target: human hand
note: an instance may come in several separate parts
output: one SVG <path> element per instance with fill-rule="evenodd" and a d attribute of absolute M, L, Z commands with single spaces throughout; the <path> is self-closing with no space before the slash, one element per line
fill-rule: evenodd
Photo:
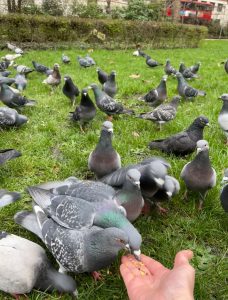
<path fill-rule="evenodd" d="M 193 300 L 193 295 L 195 276 L 195 269 L 189 264 L 189 260 L 194 256 L 191 250 L 184 250 L 177 253 L 175 258 L 173 270 L 168 269 L 157 261 L 144 255 L 141 255 L 141 262 L 137 261 L 132 255 L 122 257 L 122 263 L 120 267 L 120 271 L 127 289 L 130 300 Z"/>

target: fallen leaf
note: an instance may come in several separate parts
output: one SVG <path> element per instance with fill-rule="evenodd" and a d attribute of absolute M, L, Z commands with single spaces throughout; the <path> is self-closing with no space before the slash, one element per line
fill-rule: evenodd
<path fill-rule="evenodd" d="M 132 74 L 128 77 L 135 79 L 140 78 L 140 74 Z"/>
<path fill-rule="evenodd" d="M 140 136 L 139 133 L 138 133 L 134 131 L 133 133 L 132 131 L 132 135 L 135 137 L 139 137 Z"/>

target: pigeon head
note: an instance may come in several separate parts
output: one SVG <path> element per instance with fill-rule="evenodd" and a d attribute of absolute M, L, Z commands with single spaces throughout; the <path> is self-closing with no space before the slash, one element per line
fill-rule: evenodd
<path fill-rule="evenodd" d="M 113 126 L 112 122 L 108 121 L 105 121 L 102 125 L 102 130 L 104 130 L 108 132 L 111 132 L 112 134 L 113 130 Z"/>
<path fill-rule="evenodd" d="M 193 128 L 191 127 L 204 128 L 206 126 L 210 126 L 208 118 L 204 116 L 200 116 L 194 120 L 190 127 Z"/>
<path fill-rule="evenodd" d="M 71 79 L 71 77 L 67 75 L 64 76 L 64 81 L 72 80 Z"/>
<path fill-rule="evenodd" d="M 18 126 L 23 125 L 21 124 L 27 123 L 28 119 L 25 115 L 18 114 L 16 117 L 16 122 L 14 123 Z"/>
<path fill-rule="evenodd" d="M 178 78 L 183 78 L 183 75 L 179 72 L 177 72 L 175 76 Z"/>
<path fill-rule="evenodd" d="M 228 182 L 228 167 L 226 170 L 225 168 L 224 175 L 222 182 L 224 183 Z"/>
<path fill-rule="evenodd" d="M 166 175 L 165 178 L 165 182 L 163 188 L 165 191 L 169 199 L 171 199 L 171 197 L 179 192 L 180 188 L 179 182 L 174 178 L 170 176 Z"/>
<path fill-rule="evenodd" d="M 197 150 L 197 154 L 203 151 L 205 151 L 209 150 L 209 145 L 207 141 L 205 140 L 200 140 L 198 141 L 197 142 L 196 146 Z"/>
<path fill-rule="evenodd" d="M 101 70 L 99 67 L 95 70 L 98 72 Z"/>
<path fill-rule="evenodd" d="M 223 101 L 228 101 L 228 94 L 223 94 L 218 98 L 221 99 Z"/>
<path fill-rule="evenodd" d="M 91 85 L 87 88 L 94 90 L 97 90 L 98 89 L 98 85 L 94 83 L 90 84 Z"/>
<path fill-rule="evenodd" d="M 81 93 L 85 96 L 88 94 L 88 88 L 83 88 Z"/>
<path fill-rule="evenodd" d="M 175 96 L 173 97 L 171 102 L 174 103 L 179 103 L 181 101 L 181 97 L 179 96 Z"/>
<path fill-rule="evenodd" d="M 168 75 L 164 75 L 162 78 L 163 81 L 167 81 Z"/>
<path fill-rule="evenodd" d="M 55 63 L 53 69 L 54 70 L 58 70 L 60 66 L 58 65 L 60 64 Z"/>
<path fill-rule="evenodd" d="M 126 175 L 126 179 L 132 183 L 134 185 L 140 188 L 140 181 L 141 173 L 136 169 L 131 169 L 127 171 Z"/>
<path fill-rule="evenodd" d="M 170 59 L 167 59 L 166 62 L 168 65 L 170 63 Z"/>
<path fill-rule="evenodd" d="M 146 167 L 146 171 L 145 172 L 148 178 L 151 178 L 151 180 L 155 181 L 157 186 L 160 188 L 163 187 L 165 180 L 165 176 L 167 173 L 167 168 L 162 162 L 158 161 L 153 161 Z"/>

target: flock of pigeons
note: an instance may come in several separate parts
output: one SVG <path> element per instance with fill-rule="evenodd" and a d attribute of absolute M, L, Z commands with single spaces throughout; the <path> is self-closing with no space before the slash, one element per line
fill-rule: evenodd
<path fill-rule="evenodd" d="M 14 217 L 15 222 L 35 234 L 41 239 L 58 263 L 59 271 L 54 269 L 42 247 L 24 238 L 2 231 L 0 233 L 0 290 L 15 295 L 28 293 L 34 288 L 50 292 L 54 290 L 69 293 L 77 297 L 76 282 L 65 272 L 81 273 L 90 271 L 97 280 L 100 276 L 97 271 L 111 264 L 116 258 L 120 250 L 125 249 L 131 252 L 140 261 L 142 237 L 132 223 L 139 217 L 143 210 L 145 214 L 153 204 L 162 212 L 166 210 L 160 206 L 163 201 L 168 201 L 180 191 L 179 180 L 167 174 L 171 165 L 162 157 L 153 156 L 136 164 L 121 167 L 121 157 L 112 145 L 113 126 L 112 115 L 123 114 L 135 115 L 134 111 L 126 108 L 114 99 L 117 92 L 116 74 L 113 70 L 109 75 L 98 67 L 97 72 L 102 88 L 94 83 L 82 90 L 80 103 L 70 115 L 73 121 L 77 121 L 83 133 L 85 124 L 93 120 L 96 114 L 96 107 L 106 114 L 108 118 L 102 125 L 99 142 L 88 158 L 88 167 L 97 176 L 97 181 L 80 180 L 72 176 L 63 181 L 49 182 L 34 186 L 30 186 L 27 190 L 32 198 L 32 211 L 20 211 Z M 202 205 L 208 191 L 216 185 L 216 173 L 210 162 L 208 141 L 202 139 L 204 127 L 210 125 L 206 116 L 199 116 L 183 131 L 163 139 L 149 142 L 149 149 L 158 149 L 169 154 L 184 156 L 197 150 L 194 159 L 186 164 L 181 172 L 181 176 L 188 190 L 200 193 L 199 209 L 202 209 Z M 34 71 L 42 73 L 48 77 L 42 82 L 51 86 L 52 91 L 62 82 L 58 64 L 54 64 L 53 69 L 34 61 L 32 62 L 34 69 L 12 63 L 16 58 L 23 54 L 23 50 L 8 42 L 7 47 L 16 53 L 6 55 L 0 63 L 0 101 L 7 106 L 0 106 L 0 125 L 2 129 L 14 126 L 18 127 L 27 122 L 28 118 L 20 113 L 22 106 L 36 106 L 36 101 L 27 98 L 20 93 L 26 88 L 28 74 Z M 163 71 L 167 74 L 162 77 L 160 84 L 140 99 L 155 107 L 151 112 L 142 113 L 136 117 L 156 122 L 159 126 L 174 119 L 181 98 L 190 99 L 207 94 L 203 91 L 197 90 L 189 85 L 185 79 L 196 78 L 200 67 L 199 63 L 189 68 L 182 63 L 178 72 L 172 67 L 168 59 Z M 65 83 L 62 90 L 64 95 L 69 98 L 74 108 L 76 98 L 80 95 L 80 91 L 69 76 L 64 76 Z M 220 96 L 224 104 L 217 119 L 228 140 L 228 94 Z M 166 82 L 168 76 L 175 76 L 178 81 L 177 89 L 179 96 L 175 96 L 170 103 L 163 104 L 167 97 Z M 20 199 L 19 193 L 0 190 L 0 208 Z M 224 184 L 220 197 L 224 210 L 228 213 L 228 169 L 226 169 L 223 180 Z M 16 149 L 0 150 L 0 164 L 22 155 Z M 146 64 L 152 68 L 161 65 L 139 49 L 133 54 L 146 58 Z M 96 64 L 91 56 L 77 58 L 81 67 L 90 67 Z M 12 65 L 17 71 L 15 78 L 8 78 L 11 72 L 7 70 Z M 93 90 L 96 102 L 95 106 L 88 93 L 89 88 Z M 70 64 L 70 58 L 63 54 L 62 63 Z M 228 74 L 228 59 L 224 67 Z"/>

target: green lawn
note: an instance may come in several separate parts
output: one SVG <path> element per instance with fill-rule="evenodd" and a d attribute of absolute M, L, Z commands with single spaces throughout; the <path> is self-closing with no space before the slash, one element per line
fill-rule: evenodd
<path fill-rule="evenodd" d="M 228 93 L 228 76 L 218 63 L 228 57 L 228 41 L 204 41 L 198 49 L 146 50 L 152 57 L 163 62 L 169 57 L 173 66 L 178 67 L 181 61 L 189 65 L 201 60 L 200 78 L 189 84 L 207 92 L 207 96 L 198 98 L 191 102 L 181 101 L 176 119 L 165 126 L 162 132 L 158 131 L 156 125 L 151 122 L 123 115 L 114 119 L 114 134 L 113 145 L 121 156 L 123 165 L 139 161 L 148 156 L 162 154 L 157 151 L 150 151 L 147 147 L 148 141 L 175 133 L 187 127 L 193 120 L 202 113 L 210 119 L 211 128 L 205 128 L 205 139 L 209 141 L 211 162 L 217 173 L 217 186 L 208 193 L 202 213 L 197 211 L 198 197 L 192 194 L 188 203 L 183 202 L 184 185 L 181 181 L 181 192 L 167 205 L 169 212 L 167 216 L 162 216 L 153 211 L 151 216 L 142 216 L 134 224 L 143 236 L 142 252 L 160 261 L 171 268 L 176 251 L 187 248 L 194 250 L 194 258 L 192 262 L 196 270 L 195 299 L 200 300 L 214 299 L 219 300 L 228 299 L 228 262 L 227 256 L 228 234 L 228 216 L 220 207 L 219 196 L 224 167 L 228 167 L 228 149 L 224 144 L 225 137 L 218 125 L 217 118 L 223 102 L 217 98 L 223 93 Z M 62 179 L 73 175 L 84 179 L 92 174 L 87 170 L 87 161 L 89 154 L 96 144 L 99 137 L 101 125 L 106 118 L 105 114 L 99 111 L 95 119 L 88 127 L 85 134 L 80 133 L 79 126 L 71 123 L 68 119 L 68 112 L 72 110 L 70 103 L 62 93 L 62 85 L 51 96 L 49 87 L 42 85 L 43 75 L 35 72 L 29 75 L 28 89 L 23 93 L 31 99 L 36 99 L 38 103 L 37 107 L 25 108 L 22 112 L 29 117 L 29 123 L 21 128 L 1 132 L 0 149 L 14 148 L 22 152 L 23 156 L 9 162 L 2 167 L 0 175 L 1 187 L 22 192 L 22 200 L 0 211 L 1 229 L 14 233 L 41 243 L 35 236 L 13 223 L 13 216 L 17 211 L 30 208 L 30 198 L 24 190 L 27 186 L 47 181 Z M 119 90 L 117 97 L 128 107 L 135 109 L 137 113 L 151 110 L 148 106 L 137 100 L 138 96 L 157 86 L 163 74 L 163 66 L 152 69 L 146 66 L 143 58 L 133 57 L 131 51 L 94 50 L 92 56 L 100 67 L 107 71 L 116 70 Z M 120 299 L 127 299 L 127 295 L 119 273 L 119 260 L 107 269 L 102 270 L 103 281 L 95 283 L 89 274 L 76 275 L 76 279 L 80 296 L 79 299 L 103 300 Z M 56 62 L 61 64 L 61 74 L 71 75 L 74 81 L 81 89 L 93 82 L 97 82 L 96 68 L 81 69 L 76 61 L 76 55 L 86 55 L 86 50 L 70 49 L 64 52 L 72 58 L 72 65 L 62 65 L 61 60 L 62 51 L 30 51 L 16 61 L 17 63 L 31 66 L 31 61 L 35 60 L 51 67 Z M 195 154 L 183 159 L 163 155 L 171 164 L 171 174 L 178 178 L 183 167 Z M 176 93 L 177 80 L 169 77 L 167 83 L 169 100 Z M 39 292 L 33 292 L 28 299 L 57 299 L 59 295 L 49 295 Z M 140 79 L 131 79 L 128 75 L 140 73 Z M 11 296 L 0 294 L 0 299 L 10 299 Z M 67 294 L 60 299 L 71 299 Z M 0 51 L 1 57 L 8 51 Z"/>

